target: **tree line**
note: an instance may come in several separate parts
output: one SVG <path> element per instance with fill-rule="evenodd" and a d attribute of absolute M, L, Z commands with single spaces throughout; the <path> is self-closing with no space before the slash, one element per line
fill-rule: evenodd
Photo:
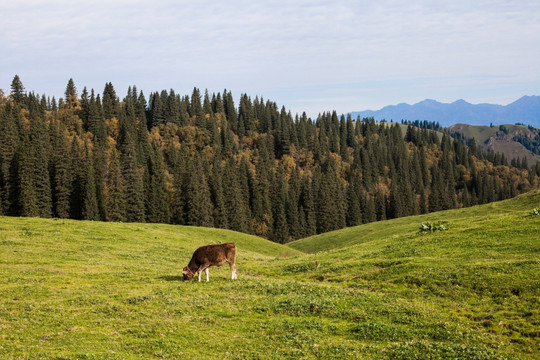
<path fill-rule="evenodd" d="M 473 141 L 467 145 L 461 140 L 433 130 L 437 124 L 425 122 L 401 124 L 340 116 L 333 112 L 321 113 L 315 121 L 303 114 L 294 116 L 274 102 L 242 94 L 236 107 L 231 91 L 210 94 L 195 88 L 190 96 L 177 94 L 172 90 L 152 93 L 147 97 L 133 85 L 121 100 L 110 82 L 106 84 L 102 94 L 85 88 L 80 94 L 71 78 L 66 86 L 65 97 L 58 100 L 26 91 L 19 77 L 15 75 L 9 95 L 0 94 L 0 215 L 31 216 L 110 221 L 166 223 L 223 228 L 259 235 L 280 243 L 349 226 L 380 220 L 474 205 L 509 198 L 540 185 L 540 166 L 514 166 L 504 159 L 483 156 Z"/>

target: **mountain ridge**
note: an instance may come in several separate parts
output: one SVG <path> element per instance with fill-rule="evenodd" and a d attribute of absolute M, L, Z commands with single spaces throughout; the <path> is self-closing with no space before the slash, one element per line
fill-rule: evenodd
<path fill-rule="evenodd" d="M 377 110 L 373 110 L 355 111 L 350 113 L 353 118 L 359 116 L 362 118 L 368 118 L 372 117 L 376 120 L 391 120 L 395 121 L 406 120 L 426 120 L 432 122 L 437 122 L 442 126 L 447 127 L 459 123 L 467 123 L 471 125 L 488 125 L 493 124 L 497 125 L 511 123 L 519 123 L 536 127 L 540 127 L 540 96 L 534 95 L 526 95 L 509 104 L 504 105 L 484 103 L 476 104 L 472 104 L 462 99 L 459 99 L 451 103 L 442 103 L 436 100 L 430 99 L 426 99 L 412 105 L 405 103 L 400 103 L 396 105 L 389 105 Z"/>

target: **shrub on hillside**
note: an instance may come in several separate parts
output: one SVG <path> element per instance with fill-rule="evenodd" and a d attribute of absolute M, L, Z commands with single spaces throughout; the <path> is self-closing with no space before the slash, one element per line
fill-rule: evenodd
<path fill-rule="evenodd" d="M 429 233 L 437 231 L 444 231 L 448 230 L 446 226 L 442 223 L 432 223 L 428 221 L 427 223 L 422 223 L 419 230 L 422 233 Z"/>

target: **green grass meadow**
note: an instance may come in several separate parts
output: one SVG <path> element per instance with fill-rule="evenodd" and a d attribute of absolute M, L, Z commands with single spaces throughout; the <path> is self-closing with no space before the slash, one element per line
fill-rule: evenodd
<path fill-rule="evenodd" d="M 480 206 L 368 224 L 299 240 L 284 246 L 256 237 L 225 230 L 166 225 L 111 223 L 25 218 L 0 217 L 0 359 L 7 359 L 332 359 L 538 359 L 540 352 L 540 216 L 530 216 L 532 209 L 540 206 L 540 192 L 535 191 L 507 201 Z M 238 280 L 232 282 L 228 266 L 210 268 L 210 282 L 182 282 L 181 271 L 198 245 L 228 241 L 237 243 Z M 419 232 L 420 224 L 428 222 L 445 224 L 447 231 Z"/>

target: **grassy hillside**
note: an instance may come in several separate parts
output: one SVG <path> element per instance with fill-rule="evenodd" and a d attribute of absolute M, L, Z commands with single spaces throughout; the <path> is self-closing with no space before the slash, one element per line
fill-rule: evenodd
<path fill-rule="evenodd" d="M 177 356 L 204 353 L 196 344 L 206 338 L 214 339 L 217 331 L 226 339 L 227 327 L 210 333 L 203 332 L 201 327 L 211 327 L 213 315 L 206 305 L 225 297 L 232 302 L 236 297 L 234 287 L 242 284 L 225 282 L 231 276 L 227 265 L 210 271 L 211 287 L 183 283 L 181 270 L 189 261 L 194 249 L 202 244 L 233 241 L 238 245 L 238 271 L 242 279 L 244 271 L 277 257 L 294 255 L 300 252 L 260 238 L 225 230 L 150 224 L 130 224 L 0 217 L 0 358 L 113 358 L 161 356 L 173 345 Z M 230 303 L 218 312 L 227 312 Z"/>
<path fill-rule="evenodd" d="M 454 124 L 447 129 L 453 132 L 461 133 L 466 138 L 470 139 L 475 138 L 478 145 L 486 150 L 495 152 L 504 153 L 508 160 L 527 158 L 529 165 L 534 165 L 536 161 L 540 161 L 540 156 L 536 155 L 525 147 L 525 146 L 512 138 L 516 135 L 526 135 L 534 138 L 534 133 L 531 132 L 527 126 L 521 125 L 504 124 L 507 134 L 500 131 L 500 126 L 478 126 L 466 124 Z"/>
<path fill-rule="evenodd" d="M 534 191 L 510 200 L 466 209 L 454 210 L 369 224 L 304 239 L 288 244 L 293 248 L 315 254 L 308 257 L 289 260 L 286 266 L 288 276 L 293 279 L 338 283 L 356 288 L 369 289 L 376 293 L 400 294 L 396 299 L 414 299 L 413 304 L 431 307 L 428 313 L 434 313 L 451 327 L 460 324 L 485 335 L 484 339 L 477 342 L 494 342 L 503 347 L 508 346 L 524 352 L 538 352 L 540 348 L 540 216 L 528 216 L 534 207 L 540 207 L 540 191 Z M 419 226 L 428 222 L 445 224 L 448 230 L 421 234 Z M 387 322 L 389 333 L 403 331 L 400 326 Z M 417 319 L 405 324 L 412 325 Z"/>
<path fill-rule="evenodd" d="M 393 239 L 416 235 L 421 223 L 445 221 L 453 231 L 441 233 L 446 237 L 455 235 L 460 236 L 455 230 L 459 230 L 471 232 L 476 230 L 477 226 L 492 227 L 496 232 L 504 224 L 511 226 L 516 225 L 507 222 L 518 214 L 526 213 L 536 207 L 540 207 L 540 191 L 533 191 L 512 199 L 468 208 L 450 210 L 409 217 L 393 219 L 382 222 L 376 222 L 317 235 L 292 242 L 287 244 L 291 248 L 307 253 L 312 253 L 369 242 L 376 240 Z"/>
<path fill-rule="evenodd" d="M 534 359 L 539 351 L 539 329 L 540 217 L 526 216 L 535 207 L 540 206 L 540 192 L 534 192 L 506 202 L 366 225 L 296 242 L 286 247 L 254 237 L 223 230 L 147 224 L 124 224 L 0 217 L 0 358 L 200 358 L 204 359 L 287 358 L 389 358 Z M 221 241 L 235 241 L 238 245 L 238 281 L 230 281 L 228 267 L 210 269 L 210 283 L 181 282 L 181 271 L 198 245 Z M 419 235 L 418 226 L 428 218 L 432 221 L 445 220 L 448 231 Z M 316 253 L 309 255 L 300 253 L 297 248 Z"/>

